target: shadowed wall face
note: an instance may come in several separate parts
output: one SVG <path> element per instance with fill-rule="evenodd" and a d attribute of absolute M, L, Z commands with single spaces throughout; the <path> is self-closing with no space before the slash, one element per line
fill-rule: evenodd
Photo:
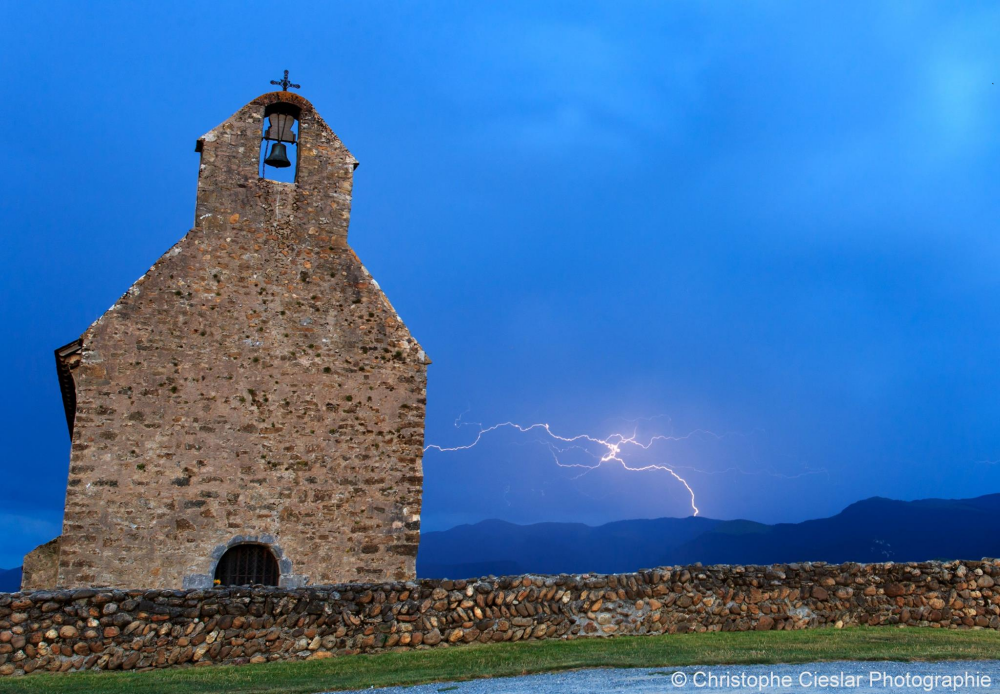
<path fill-rule="evenodd" d="M 354 158 L 304 98 L 282 91 L 259 97 L 199 140 L 201 163 L 194 228 L 153 266 L 82 338 L 81 357 L 71 370 L 76 396 L 76 414 L 58 576 L 58 585 L 171 588 L 211 586 L 218 560 L 227 549 L 242 543 L 267 544 L 279 562 L 282 586 L 361 580 L 412 579 L 419 535 L 427 357 L 347 243 Z M 299 109 L 297 182 L 285 183 L 259 178 L 260 142 L 266 108 L 281 101 Z"/>

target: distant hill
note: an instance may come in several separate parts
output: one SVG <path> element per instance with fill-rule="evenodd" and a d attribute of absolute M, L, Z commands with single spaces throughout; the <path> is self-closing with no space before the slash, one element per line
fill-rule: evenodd
<path fill-rule="evenodd" d="M 0 593 L 19 592 L 21 583 L 21 566 L 13 569 L 0 569 Z"/>
<path fill-rule="evenodd" d="M 417 576 L 463 578 L 490 574 L 543 573 L 624 572 L 664 565 L 700 563 L 758 564 L 804 561 L 844 562 L 919 561 L 934 559 L 976 559 L 1000 556 L 1000 534 L 990 531 L 1000 510 L 1000 493 L 971 499 L 957 500 L 934 499 L 906 502 L 876 497 L 855 503 L 833 517 L 790 524 L 769 525 L 745 520 L 721 521 L 699 517 L 620 521 L 596 527 L 570 523 L 543 523 L 523 526 L 493 519 L 444 531 L 423 533 L 417 560 Z"/>
<path fill-rule="evenodd" d="M 855 503 L 833 517 L 793 524 L 762 525 L 752 532 L 729 532 L 731 525 L 740 521 L 723 523 L 680 547 L 674 557 L 676 563 L 766 563 L 820 560 L 831 562 L 918 561 L 934 559 L 979 559 L 985 556 L 1000 557 L 1000 533 L 990 532 L 1000 509 L 1000 493 L 971 499 L 959 500 L 932 499 L 906 502 L 876 497 Z"/>
<path fill-rule="evenodd" d="M 706 532 L 721 522 L 700 518 L 663 518 L 652 520 L 621 521 L 593 527 L 578 523 L 543 523 L 524 526 L 498 520 L 488 520 L 472 525 L 462 525 L 446 531 L 423 533 L 417 560 L 417 572 L 420 577 L 446 577 L 457 578 L 480 575 L 533 572 L 542 573 L 623 572 L 666 558 L 680 545 Z M 474 566 L 478 571 L 468 572 Z"/>

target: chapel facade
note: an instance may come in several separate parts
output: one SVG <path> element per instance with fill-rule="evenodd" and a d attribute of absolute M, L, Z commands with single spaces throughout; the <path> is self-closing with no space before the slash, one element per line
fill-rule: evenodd
<path fill-rule="evenodd" d="M 200 162 L 194 227 L 79 338 L 56 351 L 56 362 L 72 445 L 62 535 L 25 557 L 24 589 L 94 587 L 179 589 L 257 583 L 286 586 L 413 579 L 419 538 L 427 356 L 348 244 L 353 175 L 358 162 L 306 99 L 287 90 L 262 94 L 196 141 Z M 271 180 L 275 167 L 295 170 L 292 181 Z"/>

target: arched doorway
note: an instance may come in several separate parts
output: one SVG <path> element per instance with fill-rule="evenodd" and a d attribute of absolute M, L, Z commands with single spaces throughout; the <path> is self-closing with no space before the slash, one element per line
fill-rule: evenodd
<path fill-rule="evenodd" d="M 260 544 L 239 544 L 230 548 L 220 559 L 216 568 L 215 577 L 216 585 L 258 585 L 277 586 L 279 582 L 280 570 L 277 560 L 269 548 Z"/>

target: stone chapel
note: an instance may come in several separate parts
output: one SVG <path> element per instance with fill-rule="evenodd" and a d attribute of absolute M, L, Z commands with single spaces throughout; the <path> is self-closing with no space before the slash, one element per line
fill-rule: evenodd
<path fill-rule="evenodd" d="M 55 351 L 71 447 L 62 535 L 25 557 L 23 589 L 94 587 L 178 589 L 250 584 L 296 586 L 414 578 L 420 522 L 427 357 L 348 243 L 353 174 L 359 163 L 307 100 L 286 90 L 262 94 L 196 141 L 200 160 L 194 226 L 78 339 Z"/>

